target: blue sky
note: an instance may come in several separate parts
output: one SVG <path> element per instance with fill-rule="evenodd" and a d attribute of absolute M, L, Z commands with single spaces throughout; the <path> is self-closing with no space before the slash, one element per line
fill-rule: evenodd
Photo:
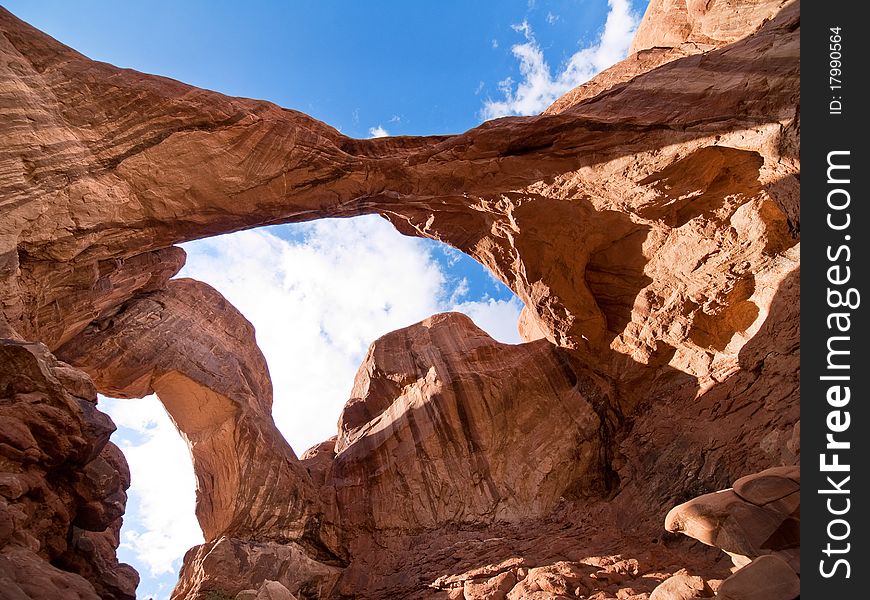
<path fill-rule="evenodd" d="M 498 116 L 539 113 L 557 97 L 623 57 L 646 2 L 641 0 L 374 2 L 289 1 L 240 3 L 193 1 L 124 2 L 12 0 L 3 3 L 13 13 L 93 59 L 169 77 L 227 94 L 263 99 L 310 114 L 353 137 L 458 133 Z M 275 388 L 275 422 L 298 454 L 331 434 L 367 345 L 380 335 L 445 310 L 462 310 L 499 341 L 517 343 L 516 322 L 522 303 L 475 261 L 439 243 L 400 236 L 382 219 L 371 217 L 265 228 L 184 244 L 190 258 L 182 274 L 206 281 L 222 292 L 257 328 L 257 340 L 268 361 Z M 124 449 L 134 475 L 119 555 L 142 574 L 138 598 L 168 599 L 184 550 L 202 540 L 193 513 L 194 484 L 187 451 L 156 397 L 135 401 L 100 400 L 120 427 L 112 439 Z"/>
<path fill-rule="evenodd" d="M 543 1 L 511 0 L 488 1 L 444 0 L 437 2 L 334 2 L 315 0 L 276 2 L 177 1 L 123 2 L 13 0 L 3 3 L 13 13 L 92 58 L 169 77 L 226 94 L 266 99 L 307 113 L 355 137 L 367 137 L 369 128 L 380 125 L 393 134 L 459 133 L 479 123 L 483 99 L 500 97 L 499 82 L 510 76 L 517 82 L 520 74 L 510 46 L 524 41 L 523 34 L 511 27 L 525 21 L 531 26 L 550 65 L 556 68 L 578 50 L 594 44 L 609 10 L 604 0 Z"/>

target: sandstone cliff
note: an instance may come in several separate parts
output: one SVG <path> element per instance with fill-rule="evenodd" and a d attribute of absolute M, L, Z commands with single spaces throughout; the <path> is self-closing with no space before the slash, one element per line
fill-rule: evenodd
<path fill-rule="evenodd" d="M 0 9 L 0 332 L 0 418 L 0 598 L 131 598 L 137 576 L 114 556 L 129 477 L 123 458 L 108 440 L 112 422 L 95 407 L 96 391 L 131 399 L 156 391 L 191 449 L 198 483 L 197 515 L 207 543 L 188 551 L 175 598 L 288 593 L 300 598 L 507 597 L 663 598 L 680 586 L 708 596 L 730 574 L 728 556 L 662 529 L 670 508 L 733 483 L 740 502 L 781 503 L 771 535 L 789 523 L 776 540 L 734 549 L 716 536 L 700 539 L 735 554 L 745 581 L 760 569 L 780 574 L 782 598 L 795 590 L 792 492 L 800 477 L 775 475 L 782 497 L 752 499 L 744 475 L 797 463 L 799 452 L 799 4 L 769 0 L 715 2 L 652 0 L 629 57 L 566 95 L 540 116 L 497 119 L 457 136 L 351 139 L 305 115 L 264 102 L 230 97 L 90 60 Z M 519 327 L 526 344 L 499 345 L 461 315 L 438 315 L 373 342 L 339 422 L 337 437 L 297 458 L 271 421 L 271 381 L 250 324 L 216 290 L 193 280 L 172 279 L 184 263 L 182 241 L 262 225 L 375 213 L 389 220 L 400 232 L 444 241 L 483 263 L 526 303 Z M 722 594 L 739 599 L 741 582 L 727 579 Z M 693 535 L 682 519 L 668 519 L 669 528 Z"/>

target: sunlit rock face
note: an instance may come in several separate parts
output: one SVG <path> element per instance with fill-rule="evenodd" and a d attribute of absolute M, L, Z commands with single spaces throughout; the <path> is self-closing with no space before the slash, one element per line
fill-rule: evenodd
<path fill-rule="evenodd" d="M 114 556 L 129 478 L 122 455 L 107 441 L 112 423 L 95 408 L 95 391 L 132 399 L 156 391 L 191 449 L 198 485 L 196 513 L 207 541 L 188 551 L 175 597 L 247 597 L 271 590 L 301 598 L 394 597 L 516 598 L 567 593 L 609 598 L 644 597 L 671 575 L 707 594 L 730 574 L 727 556 L 662 530 L 669 509 L 767 468 L 797 464 L 799 453 L 799 108 L 799 5 L 772 1 L 701 2 L 652 1 L 628 58 L 561 98 L 541 116 L 496 119 L 460 135 L 356 140 L 298 112 L 92 61 L 0 10 L 0 330 L 4 360 L 0 362 L 0 598 L 130 598 L 136 576 Z M 271 381 L 251 325 L 219 293 L 197 280 L 171 280 L 185 262 L 179 242 L 266 224 L 380 213 L 402 233 L 441 240 L 481 261 L 526 303 L 519 325 L 525 344 L 500 345 L 459 314 L 438 315 L 372 342 L 332 439 L 297 458 L 271 420 Z M 760 569 L 756 562 L 724 590 L 736 598 Z M 745 555 L 779 570 L 795 557 L 793 546 L 785 556 Z"/>
<path fill-rule="evenodd" d="M 607 383 L 581 364 L 573 364 L 570 354 L 543 340 L 523 345 L 500 345 L 459 312 L 437 315 L 418 324 L 389 334 L 373 343 L 356 379 L 351 398 L 341 415 L 334 459 L 326 477 L 326 485 L 334 488 L 342 516 L 342 529 L 416 530 L 454 523 L 481 523 L 518 520 L 550 513 L 563 496 L 578 497 L 601 495 L 607 484 L 604 443 L 607 415 L 595 412 L 609 405 L 612 393 Z"/>

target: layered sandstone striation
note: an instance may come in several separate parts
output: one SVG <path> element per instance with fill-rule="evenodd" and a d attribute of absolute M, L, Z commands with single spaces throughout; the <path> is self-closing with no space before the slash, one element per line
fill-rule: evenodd
<path fill-rule="evenodd" d="M 562 497 L 598 496 L 604 492 L 608 483 L 605 445 L 609 428 L 607 410 L 613 393 L 608 384 L 585 366 L 573 363 L 570 354 L 545 341 L 514 346 L 497 343 L 464 315 L 449 312 L 387 335 L 373 343 L 356 378 L 351 397 L 340 418 L 334 458 L 326 475 L 326 485 L 334 489 L 343 514 L 342 529 L 417 530 L 452 523 L 477 523 L 498 520 L 513 521 L 549 513 Z"/>
<path fill-rule="evenodd" d="M 706 544 L 720 548 L 731 557 L 735 572 L 718 586 L 717 597 L 728 599 L 792 600 L 800 595 L 800 474 L 798 466 L 772 468 L 737 479 L 732 488 L 701 496 L 673 508 L 666 517 L 665 526 L 669 531 L 682 533 Z"/>
<path fill-rule="evenodd" d="M 799 4 L 767 0 L 716 2 L 652 0 L 629 57 L 566 95 L 541 115 L 493 120 L 460 135 L 354 140 L 302 113 L 92 61 L 0 10 L 0 352 L 0 436 L 0 598 L 131 598 L 137 576 L 114 558 L 129 477 L 122 455 L 107 440 L 114 426 L 95 406 L 96 391 L 128 399 L 156 392 L 191 449 L 198 485 L 196 512 L 207 542 L 188 551 L 175 597 L 389 597 L 510 598 L 574 596 L 638 599 L 676 593 L 744 598 L 763 568 L 784 573 L 776 593 L 786 597 L 796 589 L 793 505 L 795 475 L 739 479 L 765 469 L 795 465 L 799 456 Z M 361 367 L 334 437 L 298 458 L 274 426 L 270 377 L 250 324 L 216 291 L 201 282 L 173 278 L 185 261 L 179 242 L 255 226 L 379 213 L 403 233 L 443 241 L 481 261 L 526 303 L 519 325 L 525 344 L 500 345 L 459 314 L 438 315 L 374 341 Z M 694 516 L 668 520 L 669 526 L 725 549 L 746 565 L 731 578 L 726 554 L 661 529 L 667 512 L 697 496 L 692 514 L 729 514 L 732 524 L 716 532 Z M 736 536 L 776 509 L 787 541 Z M 736 482 L 711 505 L 703 496 Z"/>

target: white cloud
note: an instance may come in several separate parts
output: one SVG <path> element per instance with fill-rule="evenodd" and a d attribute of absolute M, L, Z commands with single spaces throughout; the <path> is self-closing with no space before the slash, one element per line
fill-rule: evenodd
<path fill-rule="evenodd" d="M 458 250 L 449 245 L 443 245 L 439 247 L 442 254 L 443 254 L 447 262 L 448 267 L 453 267 L 456 263 L 460 261 L 462 257 L 462 253 Z"/>
<path fill-rule="evenodd" d="M 369 344 L 382 334 L 412 324 L 438 311 L 444 278 L 436 262 L 424 250 L 420 240 L 399 235 L 387 222 L 375 216 L 361 219 L 320 221 L 300 226 L 304 238 L 291 242 L 263 229 L 209 239 L 186 245 L 189 256 L 183 274 L 212 284 L 255 325 L 258 343 L 268 361 L 274 389 L 274 412 L 276 423 L 298 453 L 334 434 L 338 415 L 347 398 L 354 375 Z"/>
<path fill-rule="evenodd" d="M 546 18 L 547 23 L 551 25 L 555 24 L 560 18 L 559 15 L 556 15 L 551 12 L 548 12 Z"/>
<path fill-rule="evenodd" d="M 441 265 L 455 263 L 461 256 L 458 251 L 444 246 L 440 263 L 430 243 L 401 235 L 385 220 L 371 216 L 352 219 L 323 220 L 294 227 L 292 236 L 279 237 L 274 229 L 251 230 L 185 244 L 189 259 L 180 276 L 194 277 L 215 287 L 255 325 L 258 344 L 267 358 L 274 389 L 273 413 L 276 424 L 298 454 L 335 434 L 338 416 L 347 399 L 354 376 L 370 343 L 382 335 L 448 309 L 464 312 L 500 342 L 519 343 L 516 325 L 522 306 L 518 299 L 468 298 L 468 279 L 447 276 Z M 135 438 L 119 439 L 131 468 L 134 483 L 130 491 L 131 505 L 122 534 L 124 548 L 134 553 L 143 576 L 142 589 L 157 587 L 156 575 L 176 570 L 185 551 L 202 540 L 194 514 L 194 479 L 187 450 L 158 400 L 151 396 L 143 400 L 105 400 L 101 404 L 119 425 L 139 433 Z"/>
<path fill-rule="evenodd" d="M 524 37 L 528 40 L 532 40 L 533 36 L 531 27 L 525 18 L 521 23 L 517 24 L 511 25 L 511 29 L 519 33 L 522 33 Z"/>
<path fill-rule="evenodd" d="M 450 295 L 449 304 L 453 305 L 457 305 L 463 297 L 467 296 L 470 289 L 467 277 L 462 277 L 456 284 L 454 289 Z M 450 310 L 456 310 L 452 306 Z"/>
<path fill-rule="evenodd" d="M 469 301 L 458 303 L 451 307 L 451 310 L 466 313 L 482 329 L 499 342 L 515 344 L 521 343 L 517 327 L 517 322 L 523 306 L 522 302 L 514 296 L 507 300 L 497 300 L 490 298 L 477 301 Z"/>
<path fill-rule="evenodd" d="M 379 124 L 375 127 L 369 128 L 369 133 L 371 138 L 386 137 L 390 135 L 386 129 Z"/>
<path fill-rule="evenodd" d="M 169 573 L 177 573 L 181 558 L 187 549 L 204 541 L 194 514 L 195 494 L 195 480 L 188 450 L 159 400 L 153 395 L 142 399 L 118 400 L 100 397 L 99 408 L 111 416 L 120 429 L 112 438 L 123 450 L 133 475 L 120 548 L 131 551 L 136 557 L 141 571 L 142 565 L 149 570 L 142 577 L 155 577 Z M 132 436 L 126 430 L 135 432 Z"/>
<path fill-rule="evenodd" d="M 554 76 L 534 35 L 531 26 L 525 20 L 511 28 L 524 35 L 526 42 L 512 46 L 512 52 L 519 61 L 519 69 L 523 79 L 515 87 L 512 78 L 506 78 L 499 83 L 499 88 L 505 98 L 501 100 L 486 100 L 480 115 L 484 120 L 511 115 L 528 115 L 540 113 L 562 95 L 588 80 L 602 70 L 622 59 L 626 55 L 640 18 L 632 9 L 629 0 L 608 0 L 610 8 L 604 27 L 596 43 L 574 53 Z"/>
<path fill-rule="evenodd" d="M 187 244 L 188 262 L 181 274 L 212 284 L 255 325 L 259 345 L 267 359 L 273 381 L 275 423 L 298 453 L 334 434 L 337 418 L 348 396 L 353 377 L 370 343 L 384 334 L 419 321 L 435 313 L 456 309 L 495 327 L 499 339 L 516 342 L 507 332 L 516 329 L 520 301 L 499 303 L 484 298 L 481 304 L 469 300 L 467 279 L 449 280 L 423 240 L 399 235 L 391 225 L 379 217 L 325 220 L 297 226 L 302 238 L 288 241 L 267 230 L 253 230 Z M 495 325 L 501 317 L 509 322 Z"/>
<path fill-rule="evenodd" d="M 494 38 L 494 39 L 491 40 L 491 45 L 492 49 L 496 49 L 499 47 L 499 43 L 498 40 Z"/>

